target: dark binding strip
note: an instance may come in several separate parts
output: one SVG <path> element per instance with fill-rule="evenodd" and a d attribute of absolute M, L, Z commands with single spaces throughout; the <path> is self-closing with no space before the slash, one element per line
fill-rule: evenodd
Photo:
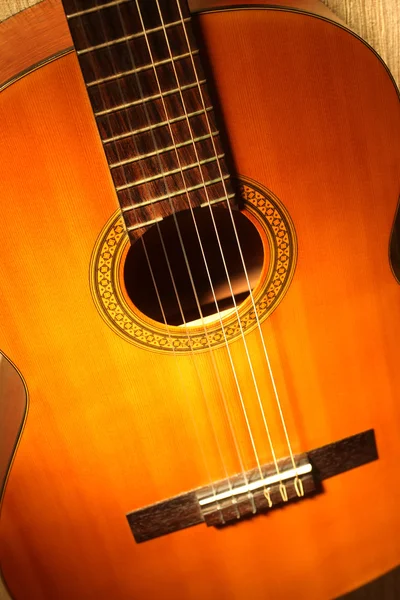
<path fill-rule="evenodd" d="M 207 515 L 199 504 L 199 498 L 207 496 L 209 485 L 154 504 L 150 505 L 127 514 L 128 522 L 137 543 L 142 542 L 208 521 Z M 378 459 L 374 430 L 371 429 L 310 451 L 306 455 L 313 468 L 312 477 L 304 478 L 305 495 L 314 494 L 322 490 L 320 484 L 323 480 L 371 462 Z M 270 510 L 264 503 L 260 502 L 262 491 L 255 495 L 257 511 Z M 289 484 L 289 500 L 297 498 Z M 276 497 L 276 486 L 272 486 L 271 491 L 272 496 Z M 218 522 L 213 520 L 210 524 L 221 526 L 223 522 Z M 274 501 L 273 506 L 282 506 L 282 503 Z M 223 486 L 225 482 L 216 482 L 216 486 Z M 251 478 L 254 469 L 246 474 Z M 266 465 L 263 470 L 268 471 L 270 465 Z M 236 519 L 227 518 L 226 522 Z"/>

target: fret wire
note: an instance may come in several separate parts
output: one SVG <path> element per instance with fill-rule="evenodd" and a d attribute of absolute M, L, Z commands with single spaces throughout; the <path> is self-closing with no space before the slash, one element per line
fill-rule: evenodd
<path fill-rule="evenodd" d="M 185 119 L 185 116 L 180 116 L 174 118 L 167 121 L 162 121 L 158 123 L 153 124 L 140 129 L 135 130 L 130 133 L 133 135 L 135 135 L 143 133 L 168 125 L 168 123 L 174 123 L 179 122 Z M 202 109 L 189 114 L 189 117 L 192 117 L 201 115 L 212 110 L 212 107 L 208 107 L 205 111 Z"/>
<path fill-rule="evenodd" d="M 133 226 L 127 226 L 127 230 L 129 231 L 133 231 L 138 229 L 152 225 L 163 220 L 163 217 L 159 217 L 157 218 L 156 218 L 146 222 L 137 224 Z"/>
<path fill-rule="evenodd" d="M 103 79 L 100 78 L 86 84 L 88 88 L 109 81 L 118 80 L 130 74 L 135 74 L 146 69 L 153 68 L 159 64 L 171 64 L 182 58 L 189 57 L 199 52 L 194 49 L 192 53 L 189 47 L 189 51 L 177 56 L 173 56 L 169 58 L 150 65 L 146 65 L 128 71 L 123 73 L 116 73 Z M 197 80 L 196 83 L 187 84 L 179 88 L 165 91 L 161 90 L 161 93 L 147 97 L 95 113 L 96 116 L 103 116 L 146 102 L 162 98 L 180 92 L 185 89 L 195 88 L 199 86 Z M 142 130 L 137 130 L 126 133 L 103 140 L 104 144 L 124 137 L 133 136 L 165 125 L 171 122 L 184 120 L 187 117 L 182 115 L 171 120 L 150 125 Z M 171 27 L 179 25 L 184 26 L 185 21 L 190 21 L 190 18 L 186 18 L 135 34 L 125 36 L 111 42 L 116 43 L 126 41 L 130 38 L 140 37 L 147 35 L 153 31 L 164 31 L 166 27 Z M 140 180 L 129 184 L 125 187 L 116 188 L 117 192 L 161 178 L 159 175 L 153 177 Z M 100 46 L 106 48 L 111 45 L 108 41 L 103 44 L 94 46 L 79 51 L 80 54 L 92 51 Z M 112 168 L 140 160 L 140 157 L 117 162 L 115 165 L 108 165 Z M 168 147 L 161 149 L 156 149 L 152 152 L 147 153 L 149 158 L 152 156 L 156 156 L 168 151 Z M 185 141 L 169 147 L 171 150 L 177 147 L 181 147 L 189 144 L 193 144 L 193 140 L 185 140 Z M 190 117 L 203 114 L 207 111 L 211 111 L 213 107 L 206 107 L 205 111 L 202 109 L 189 114 Z M 218 135 L 218 131 L 203 136 L 199 136 L 196 140 L 209 139 Z M 166 176 L 173 175 L 181 171 L 179 168 L 165 173 L 161 176 Z M 219 159 L 218 157 L 213 157 L 200 162 L 202 165 Z M 193 164 L 183 167 L 186 171 L 199 165 L 199 163 Z M 217 179 L 207 182 L 207 186 L 224 180 L 223 179 Z M 187 191 L 193 191 L 198 186 L 194 186 Z M 114 3 L 107 3 L 107 7 L 115 4 Z M 202 80 L 200 84 L 205 84 L 206 80 Z M 154 199 L 157 202 L 163 198 Z M 176 192 L 179 195 L 185 192 Z M 87 12 L 93 12 L 89 8 Z M 220 158 L 224 157 L 221 153 Z"/>
<path fill-rule="evenodd" d="M 202 160 L 198 162 L 187 165 L 183 165 L 181 168 L 177 168 L 169 171 L 164 171 L 156 175 L 139 180 L 135 180 L 135 185 L 141 185 L 155 181 L 161 178 L 173 175 L 178 173 L 182 170 L 188 170 L 196 168 L 209 163 L 214 162 L 224 157 L 224 153 L 217 156 L 213 156 Z M 118 191 L 131 187 L 130 183 L 129 185 L 120 186 L 115 189 Z"/>
<path fill-rule="evenodd" d="M 235 193 L 231 193 L 226 196 L 221 197 L 213 200 L 207 200 L 207 201 L 200 204 L 200 208 L 202 208 L 208 206 L 213 205 L 217 203 L 227 201 L 227 199 L 231 199 L 235 197 Z"/>
<path fill-rule="evenodd" d="M 113 0 L 110 2 L 106 3 L 102 5 L 97 5 L 93 7 L 69 14 L 66 14 L 66 18 L 69 19 L 77 17 L 83 15 L 101 10 L 105 8 L 106 8 L 118 5 L 124 3 L 128 2 L 130 0 Z"/>
<path fill-rule="evenodd" d="M 153 151 L 136 157 L 132 157 L 115 163 L 109 164 L 109 168 L 113 168 L 138 161 L 158 155 L 162 154 L 169 151 L 172 151 L 176 148 L 181 148 L 188 145 L 192 145 L 192 139 L 181 142 L 167 147 L 158 149 Z M 220 131 L 214 131 L 212 135 L 208 134 L 194 138 L 195 143 L 203 141 L 209 139 L 213 136 L 218 136 Z M 122 138 L 117 137 L 118 140 Z M 114 139 L 113 137 L 108 140 Z M 104 144 L 107 140 L 103 141 Z M 128 137 L 124 135 L 123 137 Z M 131 134 L 127 134 L 128 136 Z"/>
<path fill-rule="evenodd" d="M 143 37 L 146 34 L 143 32 L 138 32 L 130 35 L 119 38 L 115 40 L 104 42 L 84 49 L 76 50 L 76 54 L 80 55 L 94 51 L 99 49 L 106 48 L 113 45 L 128 41 L 132 39 Z M 167 29 L 168 28 L 180 25 L 183 23 L 190 21 L 190 18 L 186 18 L 181 21 L 177 21 L 170 23 L 166 24 Z M 162 25 L 157 27 L 146 30 L 147 34 L 163 31 Z"/>
<path fill-rule="evenodd" d="M 156 198 L 132 205 L 126 207 L 122 207 L 122 211 L 124 212 L 152 204 L 159 203 L 160 201 L 167 200 L 180 195 L 186 194 L 187 192 L 191 192 L 206 186 L 209 186 L 218 183 L 220 183 L 229 178 L 229 175 L 225 175 L 222 179 L 221 177 L 194 185 L 178 191 L 169 193 Z M 116 188 L 117 192 L 122 191 L 128 187 L 122 187 L 120 188 Z M 128 186 L 132 187 L 136 185 L 136 182 Z"/>
<path fill-rule="evenodd" d="M 133 131 L 125 132 L 112 137 L 106 138 L 101 140 L 104 145 L 114 141 L 122 140 L 135 134 L 134 130 Z M 162 153 L 167 150 L 174 149 L 175 146 L 170 146 L 165 149 L 163 148 L 155 150 L 147 154 L 141 155 L 141 157 L 135 158 L 131 160 L 139 160 L 143 158 L 157 154 Z M 213 136 L 218 136 L 220 132 L 217 130 L 211 134 L 206 134 L 202 136 L 195 138 L 195 141 L 200 141 L 211 138 Z M 192 140 L 188 140 L 187 142 L 183 142 L 179 143 L 178 147 L 188 144 L 192 143 Z"/>
<path fill-rule="evenodd" d="M 140 67 L 124 72 L 117 73 L 101 79 L 90 82 L 85 87 L 91 87 L 95 85 L 99 85 L 106 82 L 111 81 L 146 70 L 150 69 L 154 66 L 151 64 L 147 64 Z M 159 66 L 169 64 L 176 61 L 189 57 L 194 54 L 195 55 L 199 53 L 199 50 L 195 50 L 190 53 L 189 52 L 169 58 L 161 60 L 155 63 L 154 64 L 155 66 Z"/>
<path fill-rule="evenodd" d="M 205 203 L 200 204 L 201 209 L 202 208 L 210 205 L 214 205 L 218 203 L 225 202 L 229 199 L 235 198 L 235 193 L 232 193 L 227 196 L 223 196 Z M 132 226 L 128 226 L 127 229 L 130 231 L 138 229 L 142 227 L 146 227 L 155 223 L 163 220 L 163 217 L 160 217 L 149 221 Z M 124 212 L 129 212 L 133 210 L 133 208 L 127 210 Z"/>
<path fill-rule="evenodd" d="M 162 94 L 157 94 L 139 99 L 125 104 L 98 112 L 94 112 L 94 116 L 101 116 L 120 110 L 133 106 L 142 104 L 145 102 L 151 101 L 155 99 L 159 99 L 179 92 L 179 87 L 178 89 L 174 88 L 174 89 L 163 91 Z M 180 90 L 185 90 L 190 89 L 194 87 L 198 87 L 198 82 L 181 86 Z M 206 83 L 206 79 L 200 81 L 200 85 Z"/>
<path fill-rule="evenodd" d="M 99 71 L 99 66 L 95 59 L 95 55 L 89 53 L 95 48 L 91 47 L 86 49 L 88 53 L 88 59 L 92 62 L 93 70 L 96 76 Z M 139 38 L 144 35 L 144 31 L 138 34 L 134 34 L 130 36 L 126 35 L 116 41 L 116 43 L 125 41 L 127 39 Z M 111 63 L 114 64 L 113 62 L 111 50 L 111 44 L 107 43 L 101 44 L 100 47 L 103 47 L 109 55 Z M 115 83 L 118 87 L 122 102 L 124 99 L 123 89 L 121 87 L 121 79 L 117 79 Z M 99 16 L 102 26 L 102 30 L 105 37 L 106 35 L 103 24 L 102 13 L 100 11 Z M 108 122 L 109 126 L 112 132 L 109 114 L 106 112 L 105 118 Z M 132 105 L 137 104 L 143 104 L 143 98 L 135 103 L 131 103 Z M 154 216 L 154 220 L 158 228 L 158 217 Z M 132 129 L 131 122 L 128 112 L 128 120 L 130 125 L 130 129 Z M 103 105 L 105 105 L 103 94 L 99 93 L 103 101 Z M 149 97 L 145 99 L 145 102 L 153 99 L 153 97 Z M 143 176 L 146 174 L 142 166 L 141 168 Z M 121 18 L 120 9 L 117 5 L 117 10 Z M 115 148 L 117 155 L 118 157 L 118 148 Z M 155 32 L 161 28 L 154 28 Z M 81 54 L 85 54 L 85 50 L 79 53 Z M 137 151 L 136 144 L 134 140 L 134 145 Z M 125 221 L 125 226 L 127 229 L 127 224 Z M 86 42 L 88 42 L 87 35 L 86 37 Z M 87 83 L 84 76 L 85 84 Z M 96 77 L 97 80 L 100 77 Z M 125 28 L 124 33 L 126 34 Z M 135 66 L 133 61 L 133 66 Z M 121 203 L 120 205 L 122 210 Z M 146 104 L 145 109 L 146 111 Z M 126 182 L 126 175 L 125 180 Z"/>

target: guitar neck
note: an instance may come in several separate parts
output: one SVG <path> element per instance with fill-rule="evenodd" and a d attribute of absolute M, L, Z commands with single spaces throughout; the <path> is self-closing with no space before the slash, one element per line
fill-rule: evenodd
<path fill-rule="evenodd" d="M 142 234 L 148 226 L 179 210 L 211 204 L 224 204 L 233 194 L 214 114 L 186 0 L 112 0 L 62 0 L 89 97 L 126 225 L 132 241 Z"/>

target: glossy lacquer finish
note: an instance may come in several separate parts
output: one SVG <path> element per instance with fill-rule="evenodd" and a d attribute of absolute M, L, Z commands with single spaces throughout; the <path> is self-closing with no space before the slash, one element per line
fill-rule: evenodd
<path fill-rule="evenodd" d="M 202 525 L 136 546 L 125 517 L 127 512 L 225 477 L 208 418 L 211 411 L 229 474 L 240 470 L 209 352 L 181 356 L 138 348 L 119 335 L 101 319 L 91 295 L 88 276 L 92 252 L 102 228 L 118 206 L 75 56 L 64 56 L 12 85 L 1 94 L 2 136 L 0 163 L 2 170 L 1 349 L 21 369 L 30 394 L 30 411 L 4 495 L 0 527 L 2 574 L 15 600 L 162 599 L 328 599 L 350 590 L 397 565 L 400 559 L 400 482 L 397 475 L 400 458 L 400 427 L 398 350 L 400 290 L 387 257 L 399 193 L 400 115 L 396 89 L 381 62 L 359 39 L 336 25 L 305 14 L 266 10 L 245 10 L 204 15 L 198 18 L 237 171 L 273 191 L 291 215 L 298 241 L 297 269 L 284 299 L 262 326 L 294 452 L 302 452 L 371 428 L 375 430 L 380 460 L 326 481 L 323 494 L 221 530 Z M 247 338 L 278 457 L 288 454 L 256 329 Z M 270 462 L 271 455 L 262 425 L 241 340 L 231 343 L 231 350 L 246 397 L 261 462 Z M 238 396 L 224 347 L 214 352 L 236 424 L 246 468 L 253 467 L 255 461 L 238 406 Z"/>

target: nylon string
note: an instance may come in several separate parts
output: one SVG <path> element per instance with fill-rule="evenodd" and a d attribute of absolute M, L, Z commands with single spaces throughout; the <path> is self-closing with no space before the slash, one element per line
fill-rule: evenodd
<path fill-rule="evenodd" d="M 157 6 L 163 29 L 164 35 L 181 100 L 184 109 L 186 122 L 188 127 L 201 177 L 217 240 L 219 249 L 223 263 L 242 339 L 256 394 L 275 468 L 278 476 L 280 476 L 280 471 L 275 452 L 259 390 L 252 362 L 245 337 L 236 301 L 234 295 L 226 262 L 212 210 L 208 192 L 200 162 L 183 96 L 172 53 L 169 41 L 158 0 L 156 0 Z M 244 414 L 259 472 L 261 478 L 263 478 L 261 466 L 257 450 L 241 392 L 226 336 L 225 330 L 220 315 L 215 297 L 213 284 L 210 275 L 201 240 L 197 229 L 196 220 L 193 211 L 191 210 L 192 217 L 195 225 L 210 285 L 217 308 L 225 343 L 228 351 Z M 189 53 L 192 61 L 192 65 L 194 65 L 193 57 L 182 17 L 182 13 L 180 11 L 181 21 L 185 34 Z M 196 78 L 203 105 L 204 114 L 208 117 L 197 74 L 195 73 Z M 287 499 L 285 484 L 280 479 L 280 489 L 283 499 Z M 214 143 L 213 142 L 214 154 L 218 162 L 220 173 L 221 181 L 224 181 L 222 172 Z M 154 63 L 149 44 L 147 43 L 152 62 Z M 227 196 L 225 184 L 224 183 L 225 195 L 229 206 L 229 200 Z M 169 118 L 167 112 L 165 104 L 163 104 L 167 119 Z M 158 82 L 158 78 L 155 67 L 153 66 L 154 72 Z M 178 163 L 181 169 L 178 153 L 177 155 Z M 177 3 L 180 12 L 179 1 Z M 183 180 L 184 175 L 181 168 Z M 211 127 L 209 129 L 211 135 Z M 189 204 L 190 200 L 188 196 Z"/>
<path fill-rule="evenodd" d="M 184 175 L 171 126 L 165 102 L 162 96 L 162 91 L 151 48 L 148 39 L 138 1 L 136 0 L 136 4 L 139 14 L 143 30 L 153 69 L 168 125 L 183 183 L 186 192 L 189 208 L 193 221 L 210 285 L 218 316 L 223 330 L 224 340 L 230 360 L 231 366 L 241 401 L 241 406 L 244 414 L 245 420 L 260 476 L 263 480 L 263 475 L 261 465 L 247 413 L 234 364 L 217 302 L 214 289 L 205 255 L 204 250 L 188 192 Z M 212 354 L 213 351 L 209 341 L 208 333 L 204 323 L 203 317 L 191 273 L 189 262 L 185 261 L 189 273 L 199 312 L 209 348 Z M 185 113 L 193 145 L 194 143 L 192 132 L 190 127 L 179 81 L 176 76 L 177 83 Z M 161 12 L 159 7 L 158 0 L 156 0 L 171 59 L 172 56 Z M 196 148 L 196 154 L 197 162 L 202 179 L 205 190 L 204 179 Z M 279 473 L 279 468 L 277 464 L 272 444 L 271 449 L 274 457 L 274 461 L 277 469 L 277 473 Z M 254 371 L 252 369 L 253 380 L 258 393 L 258 389 L 254 375 Z M 251 359 L 247 352 L 248 359 L 251 366 Z M 247 479 L 244 468 L 242 469 L 243 474 Z M 175 71 L 174 61 L 171 60 L 172 65 Z M 185 256 L 186 254 L 182 241 L 182 246 Z M 228 281 L 230 275 L 227 273 Z M 233 430 L 233 435 L 236 435 Z M 231 293 L 232 289 L 230 285 Z M 227 413 L 228 409 L 226 405 Z"/>
<path fill-rule="evenodd" d="M 216 492 L 214 483 L 205 454 L 198 428 L 196 420 L 194 417 L 191 402 L 190 407 L 191 416 L 194 426 L 198 445 L 199 445 L 203 462 L 214 497 Z M 165 325 L 167 329 L 167 335 L 171 338 L 169 327 L 165 316 L 165 312 L 161 302 L 160 295 L 156 284 L 153 271 L 149 259 L 147 249 L 142 235 L 141 241 L 149 268 L 150 274 L 153 282 Z M 175 348 L 173 346 L 173 353 L 174 357 L 177 362 L 178 370 L 183 389 L 187 388 L 187 384 L 184 379 L 179 359 L 177 357 Z M 194 363 L 196 374 L 200 384 L 204 402 L 209 414 L 209 408 L 203 384 L 197 368 L 197 364 Z M 117 78 L 117 82 L 122 102 L 125 98 L 119 80 Z M 111 62 L 114 68 L 114 72 L 118 73 L 112 59 L 111 50 L 107 47 Z M 218 448 L 219 448 L 218 441 L 213 423 L 211 423 L 214 436 Z M 103 18 L 99 10 L 101 24 L 104 35 L 106 39 L 104 27 Z M 157 223 L 156 223 L 161 242 L 163 242 L 162 235 Z M 92 64 L 94 72 L 98 72 L 96 66 L 92 58 Z M 110 117 L 107 113 L 106 117 L 108 121 L 111 133 L 112 129 L 110 123 Z M 117 147 L 115 147 L 119 162 L 121 158 Z M 123 172 L 126 184 L 127 182 L 125 169 L 123 166 Z M 132 125 L 128 112 L 129 127 L 132 129 Z M 102 98 L 104 108 L 106 108 L 101 91 L 99 96 Z M 133 141 L 137 152 L 136 140 L 133 135 Z M 227 472 L 223 460 L 221 455 L 224 471 Z M 221 511 L 220 512 L 222 522 L 225 522 Z M 142 176 L 144 176 L 143 166 L 141 165 Z M 216 506 L 220 511 L 220 506 L 217 501 Z M 146 109 L 148 122 L 150 122 L 147 110 Z M 167 254 L 165 257 L 168 264 L 169 262 Z M 142 90 L 140 88 L 141 97 L 143 98 Z M 162 244 L 165 253 L 165 247 L 163 243 Z M 180 305 L 179 298 L 176 299 Z M 238 518 L 241 516 L 238 511 Z M 85 33 L 86 41 L 88 41 Z M 122 26 L 123 21 L 121 17 Z M 175 288 L 175 281 L 173 283 Z"/>
<path fill-rule="evenodd" d="M 271 442 L 268 429 L 262 404 L 254 374 L 254 371 L 251 364 L 251 360 L 248 352 L 247 345 L 244 339 L 244 333 L 241 325 L 237 307 L 227 269 L 215 222 L 214 220 L 206 186 L 204 185 L 206 195 L 218 241 L 219 246 L 223 260 L 226 273 L 232 297 L 237 314 L 243 340 L 246 347 L 246 352 L 248 359 L 257 393 L 258 398 L 263 417 L 264 423 L 266 427 L 267 433 Z M 177 229 L 178 235 L 184 256 L 186 265 L 195 297 L 197 306 L 199 311 L 209 347 L 211 349 L 206 328 L 205 326 L 201 309 L 190 268 L 183 242 L 176 219 L 175 214 L 173 214 L 175 223 Z M 222 320 L 208 268 L 208 267 L 196 222 L 195 224 L 196 232 L 207 271 L 207 275 L 212 289 L 213 297 L 224 334 L 225 341 L 228 349 L 230 359 L 235 375 L 235 379 L 238 386 L 238 382 L 232 359 L 226 337 L 225 331 L 223 327 Z M 149 44 L 140 9 L 138 2 L 136 1 L 137 10 L 138 10 L 150 56 L 160 95 L 167 121 L 169 120 L 164 99 L 158 77 L 157 71 L 155 67 L 151 48 Z M 210 133 L 212 133 L 211 128 L 202 94 L 197 72 L 193 59 L 189 43 L 187 38 L 187 34 L 180 7 L 179 2 L 177 3 L 181 18 L 184 31 L 193 68 L 196 78 L 205 115 Z M 182 91 L 180 90 L 181 101 L 184 108 L 185 114 L 195 153 L 203 183 L 205 183 L 204 178 L 199 159 L 188 117 L 186 107 L 183 98 Z M 186 187 L 186 183 L 176 146 L 176 144 L 169 121 L 168 124 L 170 134 L 174 144 L 174 148 L 181 173 L 183 182 L 185 187 L 189 203 L 190 205 L 190 199 Z M 232 224 L 233 224 L 242 262 L 245 272 L 247 282 L 251 296 L 251 289 L 238 237 L 235 225 L 228 200 L 228 206 L 231 214 Z M 158 9 L 163 26 L 163 29 L 171 59 L 172 59 L 172 55 L 161 12 L 158 1 L 156 0 Z M 158 224 L 157 227 L 163 247 L 163 251 L 166 256 L 170 275 L 173 281 L 173 275 L 169 263 L 166 250 Z M 211 134 L 211 138 L 223 185 L 226 193 L 226 189 L 222 174 L 222 170 L 219 162 L 219 158 L 216 152 L 214 141 Z M 249 431 L 253 444 L 253 448 L 255 452 L 259 468 L 260 466 L 258 457 L 250 427 L 249 427 Z M 180 89 L 180 85 L 173 59 L 172 64 L 179 89 Z M 164 184 L 171 204 L 171 194 L 169 194 L 167 183 L 165 180 L 165 176 L 163 174 Z M 275 464 L 277 468 L 277 472 L 279 472 L 273 447 L 271 443 L 271 448 L 273 455 Z M 143 237 L 142 239 L 142 243 L 144 247 L 146 258 L 148 261 L 148 256 Z M 153 285 L 155 282 L 154 276 L 150 263 L 149 267 L 153 281 Z M 177 298 L 183 320 L 185 320 L 178 296 Z M 154 135 L 152 131 L 152 136 L 155 149 L 158 149 Z M 231 422 L 225 399 L 224 402 L 230 424 L 231 426 Z M 130 53 L 133 66 L 135 66 L 130 47 L 128 46 L 129 53 Z M 223 388 L 220 382 L 220 378 L 218 375 L 220 389 L 223 396 Z M 164 322 L 167 325 L 164 311 L 161 306 Z M 163 172 L 159 155 L 157 157 L 159 161 L 161 173 Z M 123 100 L 123 95 L 121 87 L 118 82 L 121 97 Z M 189 340 L 189 335 L 186 322 L 184 321 L 186 331 Z M 158 290 L 156 292 L 159 302 L 161 299 Z M 140 83 L 136 72 L 136 78 L 140 89 Z M 173 283 L 176 296 L 177 292 L 174 280 Z M 266 354 L 266 350 L 263 338 L 262 337 L 264 350 Z M 201 384 L 201 378 L 196 367 L 197 373 Z M 284 493 L 286 490 L 280 490 L 284 499 Z M 216 435 L 215 437 L 220 452 L 220 448 Z M 123 167 L 123 173 L 126 181 L 126 174 Z M 259 321 L 256 309 L 255 313 L 257 317 L 258 324 L 259 326 Z M 213 358 L 214 369 L 216 368 L 214 356 Z M 253 295 L 252 297 L 253 307 L 255 308 Z M 203 394 L 205 399 L 204 387 L 202 385 Z M 149 124 L 150 122 L 147 110 L 146 111 Z M 232 428 L 232 432 L 235 440 L 236 437 Z M 239 393 L 242 399 L 239 385 L 238 387 Z M 246 415 L 246 423 L 249 425 L 248 420 Z M 191 209 L 193 219 L 195 220 L 192 210 Z M 143 98 L 142 90 L 140 90 L 142 98 Z M 261 467 L 260 469 L 260 474 L 262 478 Z M 145 110 L 147 105 L 144 102 Z M 244 405 L 243 404 L 244 412 L 246 413 Z M 220 453 L 221 458 L 223 461 L 221 451 Z M 215 436 L 215 429 L 213 426 L 214 434 Z M 215 372 L 219 372 L 217 368 Z M 241 462 L 240 454 L 239 452 L 239 457 Z M 243 473 L 245 469 L 242 467 Z M 193 350 L 192 352 L 192 359 L 193 357 Z M 238 449 L 236 442 L 235 445 Z M 141 164 L 142 172 L 143 168 Z M 167 328 L 169 332 L 168 325 Z M 276 385 L 274 389 L 276 390 Z"/>
<path fill-rule="evenodd" d="M 223 186 L 233 228 L 246 280 L 253 308 L 266 362 L 278 410 L 293 468 L 297 472 L 297 467 L 289 437 L 287 428 L 271 364 L 264 338 L 262 334 L 261 325 L 257 309 L 251 287 L 245 262 L 232 212 L 227 193 L 225 182 L 222 176 L 222 170 L 216 149 L 214 140 L 211 136 L 211 141 L 218 166 Z M 191 50 L 189 41 L 179 1 L 180 0 L 176 0 L 185 37 L 186 42 L 197 84 L 209 132 L 211 133 L 211 125 L 206 108 L 196 67 Z M 295 482 L 296 493 L 301 497 L 304 493 L 301 480 L 297 474 Z M 213 223 L 212 207 L 209 202 L 210 215 L 212 215 Z"/>
<path fill-rule="evenodd" d="M 190 336 L 178 294 L 175 281 L 161 231 L 158 223 L 156 223 L 166 262 L 185 329 L 191 354 L 192 359 L 201 388 L 204 401 L 212 428 L 212 430 L 227 482 L 231 491 L 232 487 L 215 428 L 214 422 L 211 417 L 211 412 L 200 374 L 198 368 L 197 361 L 194 360 L 194 353 L 190 343 Z M 182 250 L 186 259 L 186 265 L 188 269 L 199 312 L 203 318 L 199 301 L 197 295 L 179 228 L 174 212 L 173 213 L 175 224 L 179 237 Z M 216 366 L 214 354 L 210 346 L 214 370 L 216 371 L 218 385 L 225 407 L 227 407 L 227 401 L 218 370 Z M 148 255 L 143 236 L 141 238 L 153 283 L 155 285 L 156 293 L 159 302 L 161 302 L 161 298 Z M 144 98 L 142 88 L 136 72 L 135 74 L 136 79 L 141 97 Z M 155 150 L 158 150 L 156 139 L 152 128 L 150 134 L 152 138 Z M 163 175 L 164 184 L 172 208 L 171 193 L 169 193 L 167 184 Z M 128 44 L 128 50 L 133 67 L 135 68 L 135 61 L 130 48 Z M 148 123 L 151 124 L 146 103 L 143 103 Z M 230 427 L 231 434 L 233 434 L 233 429 L 230 415 L 227 411 L 228 422 Z M 169 331 L 164 309 L 161 305 L 164 323 Z M 161 173 L 163 173 L 160 156 L 157 153 L 157 158 Z M 203 326 L 208 344 L 210 345 L 206 328 L 203 321 Z M 210 477 L 214 496 L 216 494 L 214 485 Z M 121 97 L 123 100 L 124 96 L 121 87 L 119 86 Z M 252 495 L 251 497 L 254 512 L 255 507 Z M 192 412 L 192 416 L 197 430 L 196 422 Z M 120 14 L 121 22 L 124 29 L 124 23 Z M 237 448 L 237 440 L 234 438 L 235 447 Z M 175 357 L 178 360 L 175 349 L 173 348 Z M 241 516 L 236 506 L 237 516 Z M 135 140 L 133 135 L 133 141 L 137 150 Z M 126 175 L 123 167 L 124 176 L 126 181 Z M 132 130 L 132 123 L 128 124 Z M 222 521 L 224 516 L 220 512 Z M 130 123 L 130 117 L 128 112 L 128 119 Z M 143 173 L 143 166 L 141 165 L 142 175 Z M 240 454 L 239 461 L 242 465 Z M 203 456 L 204 458 L 204 450 L 202 447 Z M 112 60 L 111 53 L 110 60 Z"/>
<path fill-rule="evenodd" d="M 170 202 L 172 213 L 177 231 L 186 266 L 190 280 L 200 318 L 212 359 L 213 367 L 217 380 L 229 426 L 232 437 L 245 482 L 248 483 L 247 477 L 233 424 L 224 389 L 214 355 L 214 351 L 209 340 L 209 335 L 204 320 L 204 318 L 186 252 L 172 203 Z M 205 260 L 204 251 L 199 234 L 186 184 L 175 141 L 162 92 L 151 49 L 148 39 L 142 16 L 137 0 L 136 4 L 146 42 L 160 95 L 174 148 L 189 206 L 194 222 L 195 228 L 205 265 L 208 273 L 208 266 Z M 221 321 L 220 313 L 213 288 L 211 283 L 214 302 Z M 256 512 L 253 496 L 248 495 L 252 504 L 253 512 Z M 231 483 L 223 460 L 229 487 L 232 489 Z M 157 147 L 156 139 L 152 131 L 152 135 L 155 147 Z M 184 325 L 187 326 L 182 309 L 181 314 L 184 321 Z M 164 177 L 164 184 L 168 192 L 168 187 Z M 190 342 L 190 335 L 187 328 L 188 339 Z M 161 161 L 159 161 L 160 170 L 162 171 Z M 170 201 L 173 193 L 168 195 Z M 230 356 L 230 350 L 226 341 L 229 354 Z M 134 65 L 134 60 L 131 55 L 131 60 Z M 170 269 L 170 274 L 173 280 L 172 272 Z M 260 468 L 260 474 L 262 478 L 261 466 Z M 174 284 L 175 293 L 177 294 L 176 289 Z M 235 372 L 235 378 L 237 382 L 237 377 Z M 250 428 L 249 432 L 251 436 Z"/>

